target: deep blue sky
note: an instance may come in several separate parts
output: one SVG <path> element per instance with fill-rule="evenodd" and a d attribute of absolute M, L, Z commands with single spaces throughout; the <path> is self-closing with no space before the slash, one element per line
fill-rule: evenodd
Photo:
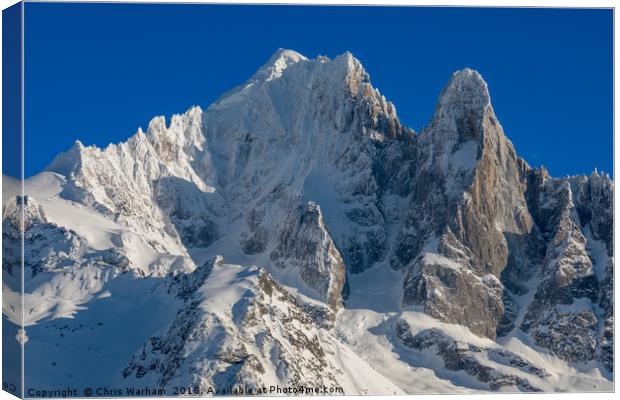
<path fill-rule="evenodd" d="M 520 155 L 532 165 L 545 165 L 553 175 L 589 173 L 596 167 L 611 173 L 613 160 L 613 73 L 612 46 L 613 16 L 611 10 L 440 8 L 320 7 L 109 4 L 56 4 L 26 3 L 26 48 L 25 89 L 26 177 L 39 172 L 60 152 L 69 148 L 76 139 L 101 146 L 127 139 L 141 125 L 144 129 L 153 116 L 180 113 L 193 105 L 207 106 L 221 94 L 249 78 L 279 47 L 294 49 L 311 58 L 320 54 L 332 57 L 349 50 L 365 65 L 374 85 L 395 104 L 402 122 L 419 132 L 430 120 L 438 95 L 454 71 L 467 66 L 479 70 L 488 83 L 496 114 Z"/>

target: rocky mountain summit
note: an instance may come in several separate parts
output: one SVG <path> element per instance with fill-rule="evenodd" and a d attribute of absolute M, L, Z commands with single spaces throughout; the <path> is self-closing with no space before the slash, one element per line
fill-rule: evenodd
<path fill-rule="evenodd" d="M 52 382 L 93 383 L 94 372 L 71 364 L 97 365 L 102 380 L 112 385 L 259 387 L 270 385 L 340 387 L 348 394 L 380 394 L 433 392 L 610 390 L 613 384 L 613 180 L 600 173 L 557 179 L 519 158 L 494 112 L 488 87 L 478 72 L 466 68 L 455 73 L 441 93 L 431 123 L 419 134 L 401 125 L 394 106 L 371 84 L 369 75 L 353 54 L 309 59 L 291 50 L 280 50 L 247 81 L 206 108 L 194 107 L 169 121 L 159 116 L 125 142 L 102 149 L 78 143 L 57 157 L 44 172 L 24 182 L 25 194 L 17 181 L 4 176 L 3 207 L 4 319 L 20 326 L 18 296 L 20 226 L 24 226 L 27 328 L 32 347 L 28 379 L 40 385 Z M 141 328 L 127 335 L 123 347 L 102 354 L 125 318 L 141 320 Z M 60 352 L 72 341 L 82 345 L 79 356 Z M 31 357 L 54 343 L 56 348 L 40 358 Z M 15 201 L 23 194 L 30 196 L 27 205 Z"/>

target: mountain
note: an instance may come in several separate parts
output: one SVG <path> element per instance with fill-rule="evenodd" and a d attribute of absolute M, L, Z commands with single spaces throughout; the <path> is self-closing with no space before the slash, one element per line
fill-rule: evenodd
<path fill-rule="evenodd" d="M 77 142 L 41 173 L 23 182 L 28 201 L 19 200 L 20 182 L 3 176 L 3 245 L 5 341 L 26 340 L 26 386 L 64 385 L 166 388 L 171 395 L 177 387 L 213 388 L 223 393 L 232 388 L 320 388 L 321 393 L 376 394 L 493 391 L 608 391 L 613 389 L 613 181 L 601 173 L 557 179 L 519 158 L 494 113 L 488 87 L 478 72 L 466 68 L 455 73 L 441 93 L 431 123 L 419 134 L 401 124 L 394 106 L 371 84 L 369 75 L 353 54 L 309 59 L 291 50 L 279 50 L 247 82 L 225 94 L 204 110 L 197 106 L 169 120 L 159 116 L 125 142 L 102 149 Z M 20 227 L 25 227 L 25 334 L 19 336 Z"/>

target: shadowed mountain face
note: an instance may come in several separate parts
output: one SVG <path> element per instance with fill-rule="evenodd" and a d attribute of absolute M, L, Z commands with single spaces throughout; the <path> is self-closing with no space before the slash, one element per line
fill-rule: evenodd
<path fill-rule="evenodd" d="M 5 177 L 3 199 L 4 291 L 15 290 L 20 260 L 12 243 L 19 239 L 20 211 L 25 206 L 26 306 L 34 310 L 26 323 L 26 336 L 36 338 L 35 349 L 56 338 L 48 333 L 67 325 L 95 323 L 89 308 L 100 309 L 95 336 L 113 334 L 114 324 L 104 322 L 121 307 L 129 318 L 139 312 L 146 328 L 130 336 L 113 361 L 102 363 L 108 384 L 208 385 L 332 385 L 346 388 L 345 393 L 457 392 L 465 390 L 609 390 L 613 363 L 613 181 L 600 174 L 556 179 L 520 160 L 495 115 L 486 83 L 475 70 L 458 70 L 441 93 L 431 123 L 419 134 L 401 125 L 393 105 L 374 88 L 361 63 L 348 52 L 332 60 L 322 57 L 311 60 L 291 50 L 280 50 L 245 83 L 227 93 L 203 111 L 197 106 L 167 122 L 160 116 L 125 142 L 102 149 L 77 143 L 40 174 L 25 182 L 28 205 L 14 204 L 18 185 Z M 139 287 L 173 310 L 154 324 L 148 305 L 134 304 L 116 287 L 129 287 L 128 273 Z M 32 360 L 31 381 L 42 384 L 55 377 L 61 383 L 69 369 L 50 375 L 48 364 L 63 356 L 53 352 L 43 360 Z M 5 306 L 4 317 L 16 323 L 18 313 Z M 80 382 L 89 383 L 92 376 L 71 370 Z M 444 363 L 428 363 L 429 353 Z M 422 389 L 415 382 L 422 379 L 430 383 Z"/>

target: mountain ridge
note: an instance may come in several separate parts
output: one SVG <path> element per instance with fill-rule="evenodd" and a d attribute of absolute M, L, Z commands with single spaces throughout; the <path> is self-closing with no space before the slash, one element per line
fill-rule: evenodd
<path fill-rule="evenodd" d="M 542 168 L 532 168 L 518 156 L 495 115 L 488 87 L 478 72 L 467 68 L 454 73 L 439 97 L 431 123 L 419 134 L 401 125 L 394 106 L 372 84 L 361 63 L 348 52 L 331 60 L 323 56 L 311 60 L 291 50 L 280 49 L 248 80 L 204 109 L 195 106 L 168 121 L 158 116 L 126 141 L 102 149 L 79 142 L 55 159 L 38 180 L 55 173 L 54 190 L 28 179 L 26 189 L 44 220 L 32 218 L 26 233 L 34 249 L 54 248 L 43 271 L 32 272 L 29 301 L 40 309 L 30 328 L 36 338 L 41 326 L 54 327 L 67 315 L 87 315 L 82 305 L 96 306 L 102 293 L 129 272 L 143 282 L 176 290 L 175 277 L 197 276 L 199 280 L 188 293 L 195 302 L 178 305 L 180 313 L 198 317 L 197 304 L 212 304 L 215 293 L 203 271 L 217 255 L 223 276 L 251 274 L 256 265 L 298 303 L 290 306 L 305 325 L 303 337 L 318 343 L 316 350 L 344 346 L 354 352 L 366 345 L 401 356 L 413 376 L 426 376 L 438 391 L 494 390 L 505 385 L 510 390 L 564 390 L 571 375 L 606 388 L 613 366 L 613 213 L 613 181 L 600 174 L 554 179 Z M 133 357 L 114 379 L 166 381 L 173 376 L 182 383 L 220 384 L 300 382 L 300 371 L 268 363 L 264 348 L 233 333 L 234 329 L 275 337 L 267 325 L 255 332 L 247 310 L 267 307 L 286 316 L 281 304 L 267 301 L 257 285 L 242 285 L 249 294 L 228 305 L 238 317 L 231 322 L 207 313 L 200 317 L 212 333 L 226 332 L 224 341 L 202 344 L 235 348 L 236 358 L 210 363 L 193 337 L 203 335 L 192 320 L 182 323 L 189 330 L 181 335 L 172 326 L 142 338 L 124 357 Z M 160 351 L 156 341 L 184 348 L 188 359 L 202 360 L 203 377 L 180 374 L 159 362 L 168 355 L 153 355 L 153 376 L 140 361 Z M 11 200 L 19 191 L 11 187 L 2 194 L 6 272 L 16 264 L 10 244 L 15 233 Z M 462 370 L 472 379 L 464 382 L 448 372 L 471 359 L 448 350 L 465 342 L 471 351 L 482 348 L 487 359 Z M 378 369 L 385 389 L 396 364 L 403 368 L 403 361 L 386 361 L 367 354 L 364 375 Z M 357 310 L 347 304 L 366 304 L 361 298 L 366 290 L 381 297 L 387 292 L 403 293 L 397 303 L 388 302 Z M 343 361 L 331 358 L 322 365 L 331 382 L 346 382 L 347 389 L 362 393 L 361 383 L 342 378 L 333 366 Z M 521 347 L 539 353 L 541 361 L 528 356 L 529 372 L 515 367 Z M 432 367 L 420 356 L 429 352 L 443 356 L 447 369 Z M 56 292 L 45 280 L 72 285 L 85 281 L 78 291 Z M 363 316 L 377 324 L 355 333 L 348 324 Z M 491 380 L 482 377 L 501 353 L 501 373 Z M 398 389 L 413 393 L 420 388 L 396 373 Z M 293 356 L 296 340 L 271 346 Z M 42 241 L 39 231 L 58 231 L 50 242 Z M 590 364 L 586 373 L 571 368 L 571 363 Z M 183 358 L 170 363 L 188 368 Z M 216 372 L 228 363 L 226 375 Z M 414 332 L 419 322 L 428 329 Z M 270 368 L 287 371 L 274 375 Z M 31 263 L 42 256 L 35 251 Z"/>

